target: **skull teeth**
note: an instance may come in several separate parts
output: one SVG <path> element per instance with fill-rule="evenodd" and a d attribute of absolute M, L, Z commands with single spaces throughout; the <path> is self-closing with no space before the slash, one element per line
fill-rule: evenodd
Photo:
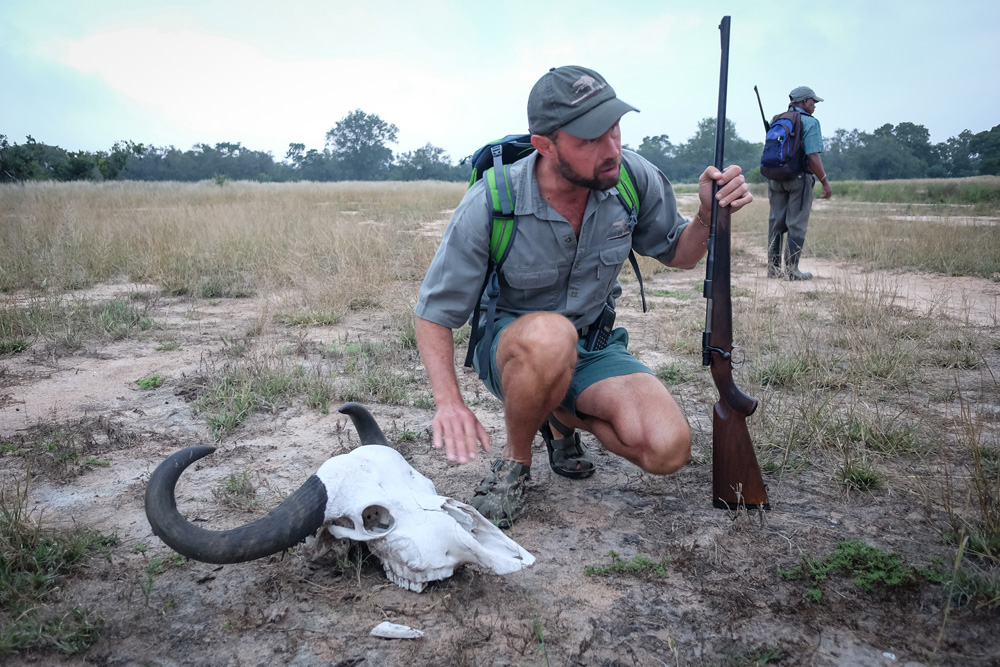
<path fill-rule="evenodd" d="M 426 586 L 428 582 L 418 582 L 410 580 L 396 573 L 386 565 L 385 570 L 388 579 L 393 583 L 401 587 L 414 592 L 422 592 Z"/>

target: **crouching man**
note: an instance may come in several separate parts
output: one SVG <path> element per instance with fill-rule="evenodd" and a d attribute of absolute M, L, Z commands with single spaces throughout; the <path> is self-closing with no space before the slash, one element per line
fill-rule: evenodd
<path fill-rule="evenodd" d="M 504 402 L 506 445 L 469 502 L 501 527 L 509 527 L 519 514 L 523 481 L 529 479 L 534 435 L 540 430 L 552 471 L 569 478 L 589 478 L 596 469 L 577 431 L 591 432 L 605 448 L 653 474 L 670 474 L 689 460 L 692 435 L 684 414 L 662 383 L 627 350 L 628 332 L 616 327 L 603 349 L 587 349 L 587 333 L 621 292 L 617 277 L 631 250 L 672 267 L 691 269 L 706 254 L 713 182 L 719 183 L 718 203 L 736 210 L 753 201 L 739 167 L 705 169 L 699 180 L 700 210 L 690 222 L 680 215 L 670 183 L 659 170 L 636 153 L 622 150 L 619 122 L 624 113 L 637 110 L 620 99 L 600 74 L 582 67 L 570 66 L 550 69 L 531 89 L 527 106 L 529 130 L 535 151 L 509 168 L 518 230 L 499 272 L 500 289 L 493 325 L 476 343 L 476 366 L 488 389 Z M 462 399 L 455 371 L 453 329 L 464 325 L 476 307 L 487 271 L 491 228 L 486 178 L 472 185 L 454 214 L 423 283 L 416 308 L 416 332 L 420 354 L 430 380 L 437 409 L 432 425 L 434 447 L 444 449 L 449 460 L 464 464 L 474 459 L 480 447 L 490 452 L 490 436 Z M 637 215 L 625 205 L 617 190 L 623 161 L 638 196 Z M 482 357 L 489 368 L 478 368 Z"/>

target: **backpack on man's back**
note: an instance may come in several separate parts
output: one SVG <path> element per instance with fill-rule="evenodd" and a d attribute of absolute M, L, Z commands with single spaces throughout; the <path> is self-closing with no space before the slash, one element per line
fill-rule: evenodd
<path fill-rule="evenodd" d="M 806 171 L 806 160 L 801 115 L 811 115 L 801 111 L 790 110 L 773 117 L 765 138 L 764 148 L 761 159 L 761 175 L 770 180 L 781 181 L 793 180 Z"/>

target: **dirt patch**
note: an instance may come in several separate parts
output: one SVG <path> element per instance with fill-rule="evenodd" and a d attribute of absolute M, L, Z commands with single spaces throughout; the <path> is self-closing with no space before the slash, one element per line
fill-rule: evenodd
<path fill-rule="evenodd" d="M 838 542 L 862 538 L 923 568 L 935 557 L 954 558 L 954 548 L 943 543 L 936 511 L 925 509 L 902 468 L 887 491 L 846 495 L 822 466 L 767 479 L 773 511 L 762 516 L 716 510 L 711 503 L 711 406 L 716 399 L 707 371 L 673 389 L 694 426 L 695 454 L 692 463 L 671 477 L 653 477 L 594 446 L 598 474 L 576 482 L 551 473 L 539 438 L 525 515 L 507 534 L 538 558 L 534 566 L 503 578 L 465 567 L 418 595 L 388 583 L 377 561 L 360 553 L 353 564 L 307 561 L 298 551 L 245 564 L 223 566 L 170 560 L 173 552 L 152 535 L 142 507 L 147 476 L 165 457 L 183 447 L 214 442 L 209 426 L 191 407 L 206 371 L 227 359 L 227 348 L 274 310 L 268 298 L 212 301 L 161 297 L 152 313 L 159 327 L 148 338 L 99 345 L 68 355 L 35 349 L 0 359 L 0 442 L 12 444 L 0 458 L 0 477 L 8 482 L 23 475 L 27 459 L 9 451 L 41 442 L 72 442 L 76 459 L 59 461 L 49 450 L 36 456 L 30 501 L 52 524 L 78 524 L 120 536 L 106 560 L 95 558 L 63 590 L 64 603 L 84 606 L 106 620 L 101 640 L 80 657 L 32 653 L 11 657 L 11 664 L 196 665 L 679 665 L 720 664 L 901 665 L 936 664 L 995 665 L 1000 654 L 996 611 L 968 606 L 949 607 L 946 590 L 925 583 L 865 593 L 846 576 L 829 581 L 821 604 L 808 600 L 804 582 L 785 580 L 778 571 L 799 565 L 802 554 L 827 555 Z M 356 446 L 358 438 L 346 417 L 290 403 L 255 413 L 210 456 L 184 474 L 176 494 L 182 511 L 201 525 L 221 529 L 253 521 L 300 485 L 327 458 Z M 877 280 L 897 287 L 897 306 L 964 319 L 997 337 L 998 284 L 984 280 L 861 272 L 855 267 L 808 259 L 802 265 L 819 276 L 809 284 L 769 281 L 751 255 L 738 280 L 760 298 L 780 303 L 791 292 L 838 289 L 838 284 Z M 369 404 L 385 433 L 414 467 L 435 482 L 439 493 L 465 501 L 488 468 L 488 456 L 459 468 L 430 446 L 431 408 Z M 361 311 L 337 326 L 270 330 L 273 346 L 385 338 L 390 324 L 386 311 Z M 653 314 L 625 307 L 621 317 L 647 364 L 691 363 L 663 346 L 658 322 L 687 306 L 667 297 L 652 297 Z M 504 427 L 499 403 L 482 389 L 472 371 L 461 372 L 464 394 L 501 449 Z M 212 491 L 229 476 L 246 472 L 257 485 L 260 510 L 247 513 L 222 506 Z M 584 568 L 610 566 L 613 552 L 628 562 L 638 554 L 666 564 L 663 571 L 588 577 Z M 696 272 L 666 272 L 647 279 L 648 292 L 687 293 Z M 383 620 L 423 630 L 421 640 L 386 640 L 368 635 Z M 145 287 L 105 286 L 80 297 L 109 299 Z M 419 360 L 412 354 L 404 363 L 418 391 L 428 392 Z M 144 391 L 137 382 L 157 373 L 166 381 L 158 388 Z"/>

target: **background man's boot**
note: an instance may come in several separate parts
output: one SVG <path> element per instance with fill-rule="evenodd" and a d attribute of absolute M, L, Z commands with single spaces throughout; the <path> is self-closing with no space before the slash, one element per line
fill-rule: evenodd
<path fill-rule="evenodd" d="M 804 241 L 804 239 L 794 237 L 789 234 L 787 241 L 787 250 L 785 258 L 786 272 L 788 280 L 793 281 L 800 281 L 809 280 L 813 277 L 812 273 L 799 271 L 798 265 Z"/>
<path fill-rule="evenodd" d="M 781 278 L 785 276 L 782 270 L 781 263 L 782 234 L 775 234 L 769 239 L 768 252 L 768 268 L 767 272 L 768 278 Z"/>

